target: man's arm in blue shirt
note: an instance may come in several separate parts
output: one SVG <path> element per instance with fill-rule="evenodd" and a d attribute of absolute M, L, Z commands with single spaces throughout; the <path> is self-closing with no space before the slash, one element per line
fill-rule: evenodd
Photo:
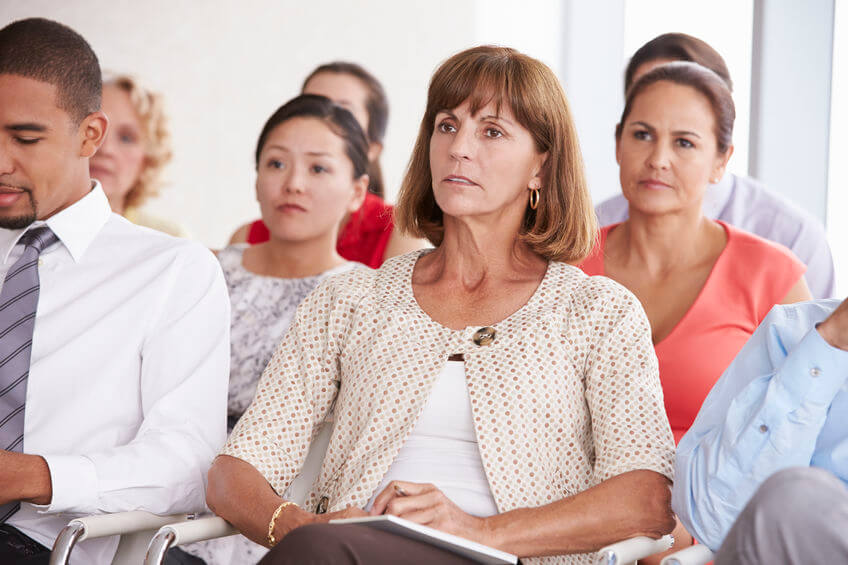
<path fill-rule="evenodd" d="M 830 345 L 816 329 L 816 324 L 827 318 L 840 302 L 836 300 L 820 300 L 800 304 L 775 307 L 746 344 L 707 397 L 693 425 L 678 445 L 673 492 L 673 508 L 690 533 L 714 551 L 718 548 L 739 513 L 763 481 L 776 471 L 793 466 L 809 466 L 818 436 L 826 420 L 828 408 L 848 377 L 848 352 Z"/>

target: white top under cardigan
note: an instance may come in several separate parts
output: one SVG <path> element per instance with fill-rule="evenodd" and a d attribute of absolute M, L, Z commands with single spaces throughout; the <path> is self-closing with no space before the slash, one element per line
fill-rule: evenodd
<path fill-rule="evenodd" d="M 466 381 L 464 363 L 460 361 L 449 361 L 437 379 L 418 421 L 366 506 L 369 511 L 375 499 L 393 480 L 433 484 L 466 513 L 482 517 L 497 514 L 498 510 L 486 477 L 477 442 Z"/>

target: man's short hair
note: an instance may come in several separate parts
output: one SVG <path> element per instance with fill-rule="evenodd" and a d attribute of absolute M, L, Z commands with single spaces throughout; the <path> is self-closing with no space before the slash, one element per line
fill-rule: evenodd
<path fill-rule="evenodd" d="M 0 30 L 0 74 L 13 74 L 52 84 L 56 87 L 58 106 L 67 112 L 76 123 L 81 122 L 87 115 L 100 109 L 102 85 L 99 61 L 87 41 L 72 29 L 60 23 L 42 18 L 31 18 L 13 22 Z"/>

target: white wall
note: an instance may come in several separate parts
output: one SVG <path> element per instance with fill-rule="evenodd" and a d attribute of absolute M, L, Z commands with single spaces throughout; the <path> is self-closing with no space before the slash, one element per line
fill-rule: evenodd
<path fill-rule="evenodd" d="M 18 0 L 0 2 L 0 23 L 34 15 L 52 18 L 71 26 L 89 40 L 106 69 L 134 72 L 166 95 L 175 138 L 175 158 L 167 174 L 171 186 L 149 207 L 153 211 L 182 221 L 198 239 L 211 246 L 221 246 L 235 227 L 258 214 L 253 194 L 253 148 L 261 126 L 274 109 L 298 92 L 303 78 L 319 63 L 344 58 L 361 63 L 383 81 L 392 105 L 383 163 L 388 187 L 399 185 L 423 110 L 429 76 L 441 60 L 474 42 L 474 1 L 445 0 L 407 1 L 373 0 L 365 3 L 324 0 L 269 2 L 153 0 L 142 2 L 126 0 Z"/>
<path fill-rule="evenodd" d="M 442 60 L 461 49 L 480 43 L 508 44 L 541 59 L 557 70 L 561 54 L 561 25 L 559 0 L 525 0 L 519 9 L 515 3 L 502 0 L 375 0 L 346 2 L 338 0 L 283 1 L 191 0 L 73 0 L 3 0 L 0 4 L 0 26 L 22 17 L 43 16 L 68 24 L 89 40 L 106 69 L 137 74 L 150 86 L 165 93 L 174 136 L 175 158 L 165 175 L 170 185 L 148 207 L 152 212 L 183 222 L 197 239 L 212 247 L 222 246 L 236 226 L 259 215 L 253 192 L 254 177 L 252 155 L 256 138 L 265 120 L 279 105 L 298 93 L 302 80 L 318 64 L 338 59 L 357 61 L 376 75 L 384 84 L 390 100 L 391 112 L 382 162 L 389 198 L 393 199 L 402 178 L 423 112 L 430 75 Z"/>
<path fill-rule="evenodd" d="M 588 2 L 584 0 L 566 0 L 565 5 L 563 43 L 564 58 L 562 70 L 562 80 L 573 111 L 586 167 L 587 179 L 595 202 L 599 202 L 620 193 L 619 172 L 614 153 L 615 149 L 614 130 L 623 106 L 623 70 L 627 60 L 623 49 L 624 35 L 624 0 L 605 0 L 601 2 Z"/>

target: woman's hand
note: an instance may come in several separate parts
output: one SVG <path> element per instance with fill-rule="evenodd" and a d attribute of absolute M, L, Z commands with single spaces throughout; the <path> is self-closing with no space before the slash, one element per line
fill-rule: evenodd
<path fill-rule="evenodd" d="M 301 526 L 317 523 L 328 523 L 330 520 L 368 516 L 368 513 L 359 508 L 352 507 L 348 507 L 342 510 L 323 514 L 314 514 L 303 509 L 295 505 L 290 505 L 283 510 L 275 523 L 274 534 L 276 540 L 280 540 L 293 530 Z"/>
<path fill-rule="evenodd" d="M 483 543 L 488 543 L 488 532 L 485 519 L 473 516 L 464 512 L 441 491 L 433 485 L 398 481 L 393 481 L 376 497 L 370 515 L 389 514 L 445 532 Z"/>
<path fill-rule="evenodd" d="M 331 520 L 364 517 L 369 516 L 369 513 L 360 508 L 350 506 L 342 510 L 327 513 L 318 515 L 315 515 L 315 522 L 325 523 Z"/>

